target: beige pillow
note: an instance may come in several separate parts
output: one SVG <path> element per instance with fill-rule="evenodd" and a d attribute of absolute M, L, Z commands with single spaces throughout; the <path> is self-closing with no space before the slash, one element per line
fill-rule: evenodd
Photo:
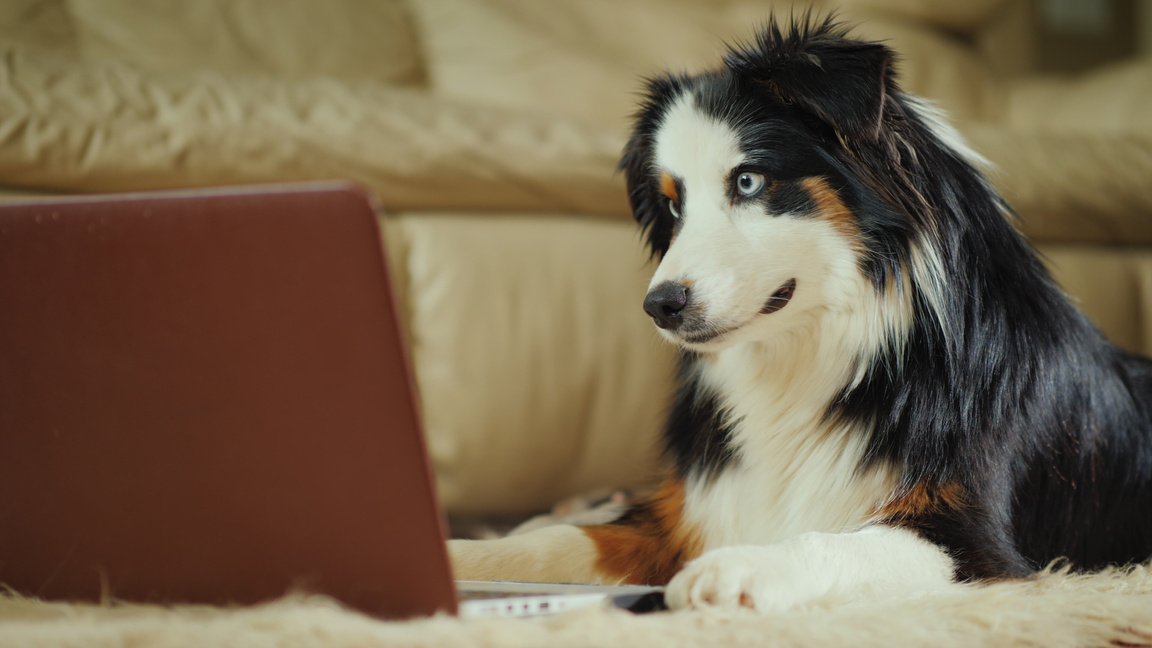
<path fill-rule="evenodd" d="M 345 80 L 370 80 L 404 84 L 422 83 L 424 76 L 418 48 L 405 3 L 398 0 L 140 0 L 71 0 L 68 5 L 82 55 L 90 59 L 124 61 L 150 71 L 181 72 L 209 69 L 242 75 L 261 74 L 292 77 L 329 76 Z"/>

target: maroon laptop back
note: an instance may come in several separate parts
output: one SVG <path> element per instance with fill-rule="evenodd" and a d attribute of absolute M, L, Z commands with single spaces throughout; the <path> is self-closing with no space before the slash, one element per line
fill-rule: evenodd
<path fill-rule="evenodd" d="M 0 582 L 24 594 L 53 599 L 120 599 L 163 602 L 248 603 L 274 598 L 294 589 L 327 594 L 376 616 L 403 617 L 456 608 L 406 356 L 393 306 L 376 218 L 363 192 L 345 185 L 321 184 L 214 191 L 107 196 L 0 206 Z"/>

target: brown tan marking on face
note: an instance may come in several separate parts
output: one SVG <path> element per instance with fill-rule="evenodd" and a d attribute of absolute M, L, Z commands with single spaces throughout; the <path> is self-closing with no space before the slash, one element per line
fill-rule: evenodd
<path fill-rule="evenodd" d="M 829 184 L 825 178 L 818 176 L 806 177 L 800 181 L 801 185 L 816 205 L 816 212 L 818 216 L 832 224 L 838 232 L 851 242 L 854 250 L 858 252 L 863 252 L 864 248 L 853 212 L 844 205 L 838 194 Z"/>
<path fill-rule="evenodd" d="M 698 534 L 683 522 L 684 484 L 680 479 L 669 479 L 657 493 L 636 505 L 632 511 L 616 523 L 585 527 L 584 531 L 596 544 L 599 555 L 597 569 L 628 584 L 666 585 L 685 563 L 701 554 L 701 542 Z"/>
<path fill-rule="evenodd" d="M 677 188 L 676 182 L 672 175 L 667 172 L 662 172 L 660 178 L 660 185 L 661 193 L 672 201 L 678 208 L 680 199 Z M 669 244 L 669 246 L 674 243 L 679 233 L 680 227 L 673 227 Z"/>
<path fill-rule="evenodd" d="M 675 202 L 679 203 L 679 198 L 675 180 L 668 172 L 662 172 L 660 178 L 660 189 L 662 194 Z"/>

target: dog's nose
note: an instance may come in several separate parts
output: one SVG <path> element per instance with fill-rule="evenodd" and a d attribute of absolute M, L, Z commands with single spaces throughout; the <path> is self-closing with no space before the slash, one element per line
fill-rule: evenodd
<path fill-rule="evenodd" d="M 675 329 L 681 324 L 682 320 L 681 314 L 688 301 L 688 288 L 679 282 L 667 281 L 653 288 L 648 294 L 644 302 L 644 310 L 651 316 L 658 327 L 665 329 Z"/>

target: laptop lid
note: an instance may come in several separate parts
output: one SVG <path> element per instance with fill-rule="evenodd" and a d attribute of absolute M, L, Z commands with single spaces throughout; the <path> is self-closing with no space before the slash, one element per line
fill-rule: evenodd
<path fill-rule="evenodd" d="M 300 185 L 92 197 L 0 205 L 0 582 L 26 595 L 57 599 L 120 599 L 163 602 L 248 603 L 275 598 L 294 588 L 323 593 L 377 616 L 400 617 L 455 610 L 455 598 L 408 366 L 374 213 L 364 193 L 346 184 Z"/>

